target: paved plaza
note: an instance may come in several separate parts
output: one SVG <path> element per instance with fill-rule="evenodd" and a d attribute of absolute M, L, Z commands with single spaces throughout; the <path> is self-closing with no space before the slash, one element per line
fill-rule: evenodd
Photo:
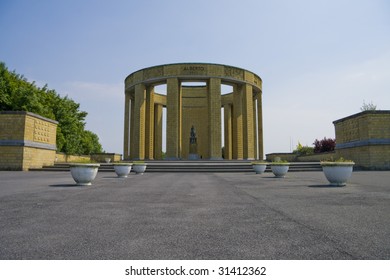
<path fill-rule="evenodd" d="M 0 259 L 386 259 L 390 259 L 390 172 L 354 172 L 347 187 L 329 187 L 322 172 L 295 172 L 282 179 L 273 178 L 272 173 L 257 175 L 253 173 L 152 173 L 141 175 L 132 174 L 126 179 L 120 179 L 112 172 L 99 172 L 92 186 L 84 187 L 75 186 L 69 172 L 13 172 L 1 171 L 0 179 Z"/>

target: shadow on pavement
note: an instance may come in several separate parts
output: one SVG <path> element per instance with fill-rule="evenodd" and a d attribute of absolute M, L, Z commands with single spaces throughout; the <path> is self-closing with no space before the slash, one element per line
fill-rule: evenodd
<path fill-rule="evenodd" d="M 73 184 L 56 184 L 54 185 L 49 185 L 49 187 L 54 187 L 61 188 L 61 187 L 65 188 L 74 187 L 79 187 L 77 188 L 84 187 L 79 185 Z"/>
<path fill-rule="evenodd" d="M 338 186 L 327 184 L 323 184 L 321 185 L 310 185 L 307 187 L 314 188 L 341 188 L 345 186 Z"/>

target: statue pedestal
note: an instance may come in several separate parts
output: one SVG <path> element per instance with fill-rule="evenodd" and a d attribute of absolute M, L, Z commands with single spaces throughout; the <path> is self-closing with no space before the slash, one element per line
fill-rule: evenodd
<path fill-rule="evenodd" d="M 199 159 L 199 155 L 197 153 L 197 143 L 195 142 L 196 143 L 191 143 L 190 146 L 189 156 L 188 159 L 191 160 L 197 160 Z"/>
<path fill-rule="evenodd" d="M 188 159 L 191 160 L 198 160 L 199 158 L 200 157 L 196 154 L 189 154 L 189 155 Z"/>

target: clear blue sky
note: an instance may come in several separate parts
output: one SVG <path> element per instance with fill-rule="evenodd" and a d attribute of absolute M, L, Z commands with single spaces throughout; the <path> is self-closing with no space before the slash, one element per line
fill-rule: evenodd
<path fill-rule="evenodd" d="M 359 112 L 364 100 L 376 104 L 378 109 L 390 110 L 390 1 L 368 0 L 293 1 L 231 0 L 209 0 L 191 1 L 177 0 L 113 1 L 0 0 L 0 58 L 8 67 L 40 85 L 46 84 L 62 95 L 67 95 L 82 105 L 81 109 L 88 112 L 87 128 L 98 134 L 106 152 L 123 153 L 124 80 L 127 75 L 141 68 L 167 63 L 186 62 L 203 62 L 227 64 L 247 69 L 256 73 L 263 79 L 264 152 L 288 152 L 300 142 L 304 145 L 311 145 L 316 138 L 334 137 L 334 120 Z"/>

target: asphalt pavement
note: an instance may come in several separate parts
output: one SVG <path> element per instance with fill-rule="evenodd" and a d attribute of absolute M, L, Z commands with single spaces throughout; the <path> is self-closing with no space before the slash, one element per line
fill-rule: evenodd
<path fill-rule="evenodd" d="M 368 171 L 354 172 L 346 187 L 330 187 L 322 172 L 303 172 L 289 173 L 286 178 L 276 178 L 270 173 L 259 175 L 252 173 L 146 173 L 142 175 L 131 174 L 127 179 L 118 179 L 114 173 L 99 173 L 92 186 L 76 186 L 69 172 L 16 172 L 0 171 L 0 259 L 70 259 L 74 260 L 87 259 L 254 259 L 295 259 L 299 260 L 334 259 L 390 259 L 390 171 Z"/>

